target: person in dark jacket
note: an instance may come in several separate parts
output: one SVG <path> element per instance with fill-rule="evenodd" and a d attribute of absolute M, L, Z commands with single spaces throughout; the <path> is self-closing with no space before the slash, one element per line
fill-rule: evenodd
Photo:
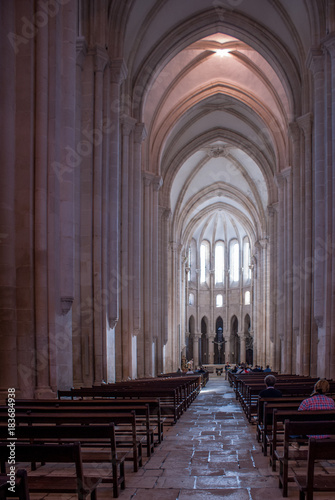
<path fill-rule="evenodd" d="M 282 392 L 276 389 L 275 388 L 276 380 L 275 376 L 271 375 L 267 375 L 264 380 L 266 387 L 267 388 L 263 390 L 259 393 L 259 397 L 264 398 L 273 398 L 282 397 Z"/>

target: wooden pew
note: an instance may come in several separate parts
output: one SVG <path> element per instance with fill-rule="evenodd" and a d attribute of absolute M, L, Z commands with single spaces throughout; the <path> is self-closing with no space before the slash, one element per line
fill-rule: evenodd
<path fill-rule="evenodd" d="M 30 414 L 31 412 L 44 414 L 53 411 L 71 412 L 78 411 L 82 414 L 91 413 L 94 417 L 96 413 L 116 414 L 129 412 L 130 408 L 125 405 L 109 405 L 99 404 L 98 400 L 94 400 L 94 404 L 88 404 L 86 399 L 79 402 L 68 401 L 60 406 L 56 404 L 57 400 L 52 400 L 52 403 L 46 403 L 45 400 L 40 400 L 39 404 L 27 405 L 19 402 L 16 406 L 16 414 Z M 131 410 L 135 412 L 136 417 L 137 433 L 138 436 L 145 436 L 147 456 L 150 457 L 154 450 L 154 432 L 150 424 L 149 407 L 146 405 L 138 405 L 136 408 Z M 4 409 L 0 406 L 0 412 Z"/>
<path fill-rule="evenodd" d="M 31 462 L 56 463 L 74 463 L 76 471 L 76 476 L 53 476 L 55 475 L 28 476 L 28 488 L 30 492 L 43 493 L 73 493 L 77 494 L 78 500 L 85 500 L 89 495 L 92 500 L 96 500 L 96 488 L 101 482 L 101 477 L 84 477 L 80 443 L 76 443 L 63 445 L 27 444 L 15 443 L 15 457 L 17 462 L 27 463 Z M 9 455 L 7 443 L 0 443 L 0 461 L 3 468 L 7 464 Z"/>
<path fill-rule="evenodd" d="M 284 427 L 284 445 L 282 451 L 276 450 L 276 457 L 280 464 L 279 479 L 279 486 L 282 490 L 283 497 L 287 497 L 288 493 L 288 482 L 294 480 L 294 478 L 289 476 L 289 461 L 296 460 L 303 461 L 307 460 L 307 449 L 292 450 L 290 446 L 294 442 L 298 441 L 304 443 L 308 443 L 308 435 L 327 434 L 331 435 L 335 433 L 335 421 L 324 420 L 316 422 L 317 421 L 293 421 L 285 420 Z M 299 439 L 291 436 L 307 436 L 304 438 Z M 305 418 L 309 418 L 307 414 Z"/>
<path fill-rule="evenodd" d="M 113 496 L 118 497 L 120 487 L 125 490 L 125 472 L 124 463 L 126 456 L 117 453 L 116 446 L 115 427 L 113 423 L 105 425 L 54 425 L 20 425 L 16 427 L 15 432 L 16 443 L 25 441 L 32 444 L 47 444 L 68 444 L 77 441 L 81 443 L 82 461 L 88 463 L 105 462 L 107 476 L 102 477 L 102 482 L 113 482 Z M 85 454 L 85 445 L 89 444 L 90 446 L 97 447 L 101 447 L 101 441 L 109 443 L 109 453 L 103 455 L 99 452 L 91 451 Z M 5 425 L 0 425 L 0 440 L 6 441 L 8 434 L 8 430 Z M 99 475 L 101 475 L 101 470 L 99 467 Z M 112 470 L 112 476 L 109 475 Z"/>
<path fill-rule="evenodd" d="M 327 475 L 315 475 L 314 470 L 316 461 L 321 460 L 335 460 L 335 439 L 326 439 L 322 440 L 320 439 L 310 438 L 308 450 L 308 458 L 306 475 L 302 476 L 298 475 L 293 478 L 298 486 L 300 495 L 300 500 L 313 500 L 313 491 L 326 492 L 335 492 L 335 474 Z"/>
<path fill-rule="evenodd" d="M 117 406 L 123 406 L 127 411 L 132 410 L 136 411 L 136 407 L 146 405 L 149 409 L 149 414 L 150 426 L 154 432 L 155 444 L 159 444 L 163 441 L 164 433 L 163 420 L 161 414 L 160 398 L 140 398 L 136 399 L 116 398 L 103 398 L 103 396 L 89 397 L 75 399 L 72 391 L 58 391 L 58 399 L 39 400 L 35 399 L 16 400 L 16 408 L 23 406 L 30 406 L 32 409 L 39 406 L 43 406 L 45 402 L 56 407 L 78 407 L 81 405 L 89 405 L 110 408 Z"/>
<path fill-rule="evenodd" d="M 277 450 L 278 444 L 278 429 L 282 432 L 281 430 L 282 426 L 286 420 L 298 422 L 308 421 L 317 423 L 316 422 L 325 420 L 330 421 L 335 421 L 335 410 L 323 410 L 303 411 L 283 409 L 273 409 L 273 427 L 272 432 L 271 455 L 270 463 L 274 472 L 276 469 L 276 463 L 278 454 Z"/>
<path fill-rule="evenodd" d="M 71 391 L 58 391 L 58 398 L 71 397 L 72 399 L 79 398 L 100 398 L 123 399 L 131 399 L 133 400 L 147 398 L 158 398 L 160 401 L 160 406 L 161 414 L 165 419 L 165 423 L 176 423 L 183 412 L 183 405 L 180 394 L 174 389 L 140 388 L 142 389 L 126 388 L 110 388 L 107 386 L 96 388 L 71 389 Z"/>
<path fill-rule="evenodd" d="M 23 414 L 16 411 L 16 427 L 23 424 L 32 425 L 52 424 L 56 425 L 73 424 L 87 425 L 92 424 L 105 424 L 114 423 L 116 431 L 116 446 L 119 451 L 126 449 L 130 450 L 132 454 L 127 454 L 125 460 L 133 462 L 133 469 L 135 473 L 142 465 L 142 445 L 145 438 L 140 438 L 137 436 L 136 421 L 136 416 L 134 411 L 126 413 L 120 413 L 116 414 L 103 412 L 104 413 L 87 413 L 72 411 L 74 412 L 50 411 L 51 412 L 41 413 L 36 413 L 32 412 L 28 414 Z M 5 413 L 0 412 L 0 422 L 3 426 L 7 424 L 7 419 Z"/>
<path fill-rule="evenodd" d="M 10 495 L 13 496 L 18 497 L 19 500 L 30 500 L 30 496 L 28 488 L 27 475 L 27 471 L 24 469 L 18 469 L 15 475 L 15 483 L 14 487 L 15 495 Z M 6 473 L 0 474 L 0 500 L 6 500 L 8 497 L 8 488 L 10 485 L 8 484 L 9 476 Z"/>

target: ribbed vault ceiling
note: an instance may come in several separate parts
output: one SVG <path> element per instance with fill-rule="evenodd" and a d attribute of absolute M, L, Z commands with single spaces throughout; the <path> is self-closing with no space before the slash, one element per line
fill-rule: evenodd
<path fill-rule="evenodd" d="M 285 0 L 224 0 L 216 2 L 204 0 L 180 1 L 163 1 L 146 0 L 133 2 L 128 21 L 125 40 L 133 40 L 124 47 L 133 81 L 141 103 L 139 118 L 145 123 L 147 134 L 143 155 L 146 170 L 162 176 L 161 204 L 171 210 L 173 234 L 172 238 L 186 244 L 194 237 L 198 240 L 202 238 L 228 240 L 233 237 L 248 234 L 252 241 L 267 237 L 267 207 L 277 201 L 277 190 L 274 179 L 277 172 L 289 165 L 288 127 L 297 112 L 293 87 L 298 81 L 299 67 L 305 60 L 304 48 L 313 32 L 309 2 Z"/>

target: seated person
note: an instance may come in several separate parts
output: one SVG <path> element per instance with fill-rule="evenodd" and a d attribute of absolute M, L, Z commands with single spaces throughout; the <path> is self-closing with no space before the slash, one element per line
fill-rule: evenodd
<path fill-rule="evenodd" d="M 267 375 L 264 380 L 264 381 L 266 385 L 266 389 L 262 390 L 259 394 L 260 399 L 261 398 L 273 398 L 282 397 L 282 393 L 274 387 L 276 383 L 276 379 L 275 376 L 271 375 Z"/>
<path fill-rule="evenodd" d="M 333 399 L 325 395 L 329 390 L 329 382 L 325 379 L 319 379 L 314 386 L 314 390 L 310 397 L 302 401 L 298 409 L 300 411 L 325 410 L 335 410 L 335 403 Z M 328 438 L 328 435 L 310 435 L 309 437 L 321 439 Z"/>

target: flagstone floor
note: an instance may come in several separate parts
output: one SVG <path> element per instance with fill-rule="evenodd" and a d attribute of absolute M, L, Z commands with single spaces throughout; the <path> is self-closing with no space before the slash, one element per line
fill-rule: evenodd
<path fill-rule="evenodd" d="M 142 468 L 136 473 L 131 471 L 130 464 L 126 466 L 126 489 L 120 492 L 119 500 L 270 500 L 278 500 L 283 498 L 278 485 L 278 473 L 272 471 L 269 465 L 269 459 L 263 456 L 260 446 L 256 439 L 256 427 L 248 423 L 227 381 L 222 377 L 213 375 L 198 397 L 175 425 L 166 428 L 164 440 L 161 445 L 157 446 L 151 458 L 146 460 Z M 97 500 L 106 500 L 112 498 L 111 486 L 105 483 L 98 487 Z M 41 495 L 31 494 L 31 500 L 51 499 L 56 500 L 73 500 L 77 496 Z M 295 483 L 289 482 L 288 498 L 299 500 L 299 495 Z M 335 493 L 319 493 L 314 495 L 314 500 L 335 500 Z M 94 469 L 95 476 L 99 469 Z"/>

